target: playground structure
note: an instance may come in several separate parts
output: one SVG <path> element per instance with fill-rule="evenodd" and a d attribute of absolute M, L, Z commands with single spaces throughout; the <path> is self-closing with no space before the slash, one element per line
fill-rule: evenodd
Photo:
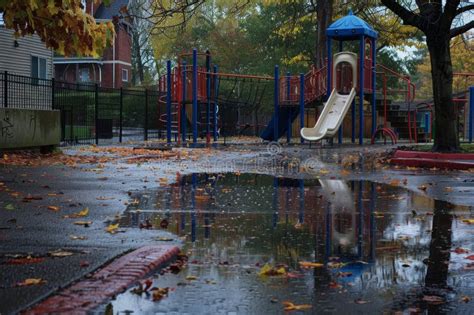
<path fill-rule="evenodd" d="M 328 54 L 327 65 L 319 69 L 314 67 L 306 74 L 280 76 L 279 66 L 275 66 L 274 77 L 226 73 L 219 73 L 216 64 L 211 68 L 211 52 L 199 53 L 195 50 L 190 54 L 181 54 L 175 67 L 171 68 L 171 61 L 167 61 L 167 75 L 160 77 L 159 88 L 162 93 L 159 103 L 167 109 L 160 116 L 160 122 L 166 126 L 166 138 L 169 145 L 173 140 L 180 144 L 192 137 L 192 143 L 196 144 L 199 137 L 206 139 L 206 144 L 211 144 L 211 137 L 215 142 L 231 124 L 240 125 L 240 118 L 236 122 L 224 114 L 235 107 L 240 117 L 240 108 L 258 108 L 264 102 L 271 102 L 266 92 L 273 91 L 273 102 L 274 108 L 272 118 L 261 134 L 261 138 L 267 141 L 276 141 L 286 134 L 287 142 L 291 142 L 293 122 L 299 117 L 299 128 L 301 132 L 301 144 L 304 140 L 315 141 L 336 136 L 341 144 L 344 137 L 350 137 L 351 142 L 362 144 L 368 138 L 374 144 L 379 137 L 386 143 L 387 138 L 396 143 L 401 137 L 413 142 L 432 141 L 433 107 L 430 100 L 419 103 L 415 102 L 415 87 L 409 76 L 400 74 L 376 62 L 376 41 L 378 34 L 369 24 L 351 13 L 330 25 L 327 31 L 328 43 L 327 48 Z M 463 138 L 471 143 L 473 135 L 474 105 L 472 99 L 468 108 L 467 91 L 463 91 L 454 100 L 462 111 Z M 306 109 L 314 107 L 318 117 L 316 104 L 326 103 L 313 128 L 305 128 Z M 347 41 L 358 41 L 359 54 L 342 50 Z M 465 78 L 467 87 L 474 74 L 454 74 Z M 338 41 L 338 53 L 333 55 L 333 40 Z M 258 124 L 257 118 L 245 124 L 245 128 Z M 199 65 L 199 56 L 205 56 L 205 65 Z M 346 118 L 349 108 L 351 115 Z M 186 59 L 191 57 L 189 64 Z"/>

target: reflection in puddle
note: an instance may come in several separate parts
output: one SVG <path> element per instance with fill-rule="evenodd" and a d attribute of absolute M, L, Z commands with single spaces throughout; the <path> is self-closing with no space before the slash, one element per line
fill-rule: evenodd
<path fill-rule="evenodd" d="M 460 220 L 471 215 L 469 207 L 457 207 L 394 187 L 365 182 L 346 182 L 338 180 L 299 180 L 251 174 L 199 174 L 178 178 L 177 184 L 164 188 L 132 195 L 132 201 L 120 222 L 121 226 L 138 227 L 146 221 L 156 228 L 165 227 L 185 239 L 184 249 L 189 255 L 189 266 L 178 275 L 164 275 L 155 280 L 155 286 L 175 288 L 168 297 L 156 303 L 148 297 L 134 295 L 128 292 L 118 296 L 112 304 L 114 311 L 181 313 L 209 313 L 270 314 L 283 312 L 282 301 L 288 300 L 298 304 L 312 304 L 311 313 L 367 313 L 396 312 L 469 313 L 471 303 L 463 301 L 464 296 L 474 295 L 474 268 L 472 260 L 466 259 L 473 247 L 472 236 L 474 229 Z M 285 265 L 290 272 L 286 277 L 259 278 L 258 272 L 265 263 Z M 300 261 L 325 263 L 325 268 L 300 269 Z M 188 275 L 196 276 L 197 280 L 185 280 Z"/>

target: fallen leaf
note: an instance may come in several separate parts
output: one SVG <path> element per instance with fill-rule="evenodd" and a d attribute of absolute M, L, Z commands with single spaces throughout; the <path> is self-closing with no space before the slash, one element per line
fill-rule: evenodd
<path fill-rule="evenodd" d="M 189 281 L 196 280 L 199 278 L 197 276 L 189 275 L 191 276 L 187 276 L 185 279 Z"/>
<path fill-rule="evenodd" d="M 81 236 L 69 235 L 69 238 L 72 240 L 85 240 L 88 238 L 85 236 Z"/>
<path fill-rule="evenodd" d="M 158 301 L 162 299 L 164 297 L 168 295 L 169 289 L 170 288 L 152 288 L 152 300 L 154 301 Z"/>
<path fill-rule="evenodd" d="M 284 310 L 287 311 L 308 310 L 307 309 L 312 309 L 312 305 L 305 304 L 297 305 L 289 301 L 285 301 L 281 303 L 284 305 Z"/>
<path fill-rule="evenodd" d="M 82 210 L 76 213 L 74 213 L 70 215 L 65 215 L 64 218 L 75 218 L 86 217 L 88 215 L 89 211 L 88 207 L 87 207 Z"/>
<path fill-rule="evenodd" d="M 423 191 L 426 191 L 428 187 L 425 185 L 422 185 L 418 186 L 418 190 L 419 189 Z"/>
<path fill-rule="evenodd" d="M 470 256 L 465 257 L 465 259 L 472 260 L 474 260 L 474 255 L 470 255 Z"/>
<path fill-rule="evenodd" d="M 324 264 L 320 263 L 313 262 L 301 261 L 299 263 L 300 267 L 305 268 L 320 268 L 324 267 Z"/>
<path fill-rule="evenodd" d="M 457 247 L 455 250 L 453 250 L 454 253 L 459 254 L 465 254 L 469 252 L 469 250 L 464 248 Z"/>
<path fill-rule="evenodd" d="M 424 296 L 422 300 L 428 303 L 428 304 L 432 304 L 436 305 L 445 303 L 444 299 L 442 297 L 436 296 L 430 296 L 426 295 L 428 296 Z"/>
<path fill-rule="evenodd" d="M 260 276 L 274 276 L 285 275 L 286 273 L 286 271 L 284 267 L 280 267 L 280 268 L 273 267 L 267 263 L 261 269 L 258 274 Z"/>
<path fill-rule="evenodd" d="M 462 302 L 468 303 L 471 299 L 470 297 L 466 296 L 462 296 L 461 299 Z"/>
<path fill-rule="evenodd" d="M 366 304 L 370 302 L 371 301 L 360 299 L 360 298 L 353 301 L 357 304 Z"/>
<path fill-rule="evenodd" d="M 40 278 L 28 278 L 21 282 L 17 283 L 17 286 L 22 287 L 22 286 L 26 286 L 37 285 L 46 283 L 46 281 Z"/>
<path fill-rule="evenodd" d="M 48 255 L 52 257 L 63 257 L 72 256 L 74 253 L 67 251 L 58 250 L 56 251 L 48 252 Z"/>
<path fill-rule="evenodd" d="M 445 187 L 444 190 L 446 192 L 452 192 L 453 190 L 453 188 L 451 187 Z"/>
<path fill-rule="evenodd" d="M 470 224 L 474 224 L 474 219 L 462 219 L 462 222 L 465 223 Z"/>
<path fill-rule="evenodd" d="M 14 210 L 15 209 L 13 205 L 14 204 L 9 203 L 11 204 L 6 205 L 4 208 L 7 210 Z"/>
<path fill-rule="evenodd" d="M 399 186 L 400 184 L 400 180 L 396 179 L 395 179 L 391 181 L 390 181 L 389 185 L 394 186 Z"/>
<path fill-rule="evenodd" d="M 56 212 L 60 210 L 60 207 L 56 206 L 48 206 L 47 209 L 51 210 Z"/>
<path fill-rule="evenodd" d="M 43 262 L 46 259 L 41 257 L 39 258 L 31 257 L 27 257 L 25 258 L 18 258 L 10 259 L 5 262 L 5 264 L 12 265 L 21 265 L 37 263 Z"/>
<path fill-rule="evenodd" d="M 73 223 L 76 225 L 81 225 L 85 227 L 89 227 L 92 223 L 92 221 L 77 221 Z"/>
<path fill-rule="evenodd" d="M 113 234 L 116 233 L 118 228 L 119 228 L 119 223 L 115 224 L 111 224 L 106 228 L 106 232 L 111 233 L 109 234 Z"/>

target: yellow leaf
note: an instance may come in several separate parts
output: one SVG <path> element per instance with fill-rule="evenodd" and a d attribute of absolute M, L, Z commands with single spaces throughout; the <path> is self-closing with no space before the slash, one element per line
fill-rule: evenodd
<path fill-rule="evenodd" d="M 116 232 L 116 231 L 119 227 L 119 223 L 115 224 L 111 224 L 106 228 L 106 232 L 107 232 L 111 234 L 117 233 Z"/>
<path fill-rule="evenodd" d="M 189 275 L 191 276 L 187 276 L 185 279 L 189 281 L 196 280 L 199 278 L 196 276 Z"/>
<path fill-rule="evenodd" d="M 76 225 L 88 226 L 92 224 L 92 221 L 77 221 L 73 223 Z"/>
<path fill-rule="evenodd" d="M 64 218 L 78 218 L 87 216 L 89 212 L 89 210 L 87 207 L 85 208 L 79 212 L 71 214 L 72 215 L 65 215 Z"/>
<path fill-rule="evenodd" d="M 56 212 L 60 210 L 61 209 L 57 206 L 49 206 L 47 207 L 50 211 L 51 210 Z"/>
<path fill-rule="evenodd" d="M 285 306 L 284 310 L 287 311 L 304 310 L 311 309 L 312 307 L 312 305 L 304 304 L 299 305 L 295 305 L 295 304 L 289 301 L 285 301 L 281 303 Z"/>
<path fill-rule="evenodd" d="M 267 263 L 263 266 L 258 274 L 260 276 L 272 276 L 285 275 L 286 273 L 286 271 L 284 267 L 277 268 L 273 267 Z"/>
<path fill-rule="evenodd" d="M 299 265 L 303 268 L 320 268 L 324 267 L 324 264 L 320 263 L 313 262 L 301 261 L 300 260 Z"/>
<path fill-rule="evenodd" d="M 18 283 L 17 286 L 26 286 L 37 285 L 41 284 L 46 283 L 46 281 L 40 278 L 28 278 L 23 281 Z"/>
<path fill-rule="evenodd" d="M 465 223 L 470 224 L 474 224 L 474 219 L 463 219 L 462 222 Z"/>

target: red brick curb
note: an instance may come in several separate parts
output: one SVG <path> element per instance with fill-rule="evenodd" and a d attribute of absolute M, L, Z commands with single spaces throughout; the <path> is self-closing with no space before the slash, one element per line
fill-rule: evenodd
<path fill-rule="evenodd" d="M 474 154 L 470 153 L 445 153 L 425 152 L 411 151 L 397 150 L 394 154 L 393 158 L 390 161 L 391 164 L 411 167 L 432 168 L 464 170 L 474 169 Z"/>
<path fill-rule="evenodd" d="M 470 160 L 474 161 L 474 153 L 443 153 L 429 152 L 409 151 L 401 150 L 397 150 L 394 154 L 394 158 L 415 158 L 430 159 L 453 160 Z"/>
<path fill-rule="evenodd" d="M 412 158 L 392 158 L 390 161 L 391 164 L 410 167 L 431 168 L 447 169 L 458 170 L 463 170 L 474 169 L 474 162 L 457 161 L 449 160 L 434 159 Z"/>
<path fill-rule="evenodd" d="M 179 247 L 168 245 L 161 245 L 159 246 L 146 246 L 136 250 L 117 259 L 108 265 L 94 273 L 90 278 L 83 279 L 60 291 L 56 294 L 37 304 L 28 310 L 22 314 L 56 314 L 63 313 L 84 314 L 92 310 L 102 304 L 107 300 L 120 293 L 153 270 L 166 263 L 179 253 Z"/>

